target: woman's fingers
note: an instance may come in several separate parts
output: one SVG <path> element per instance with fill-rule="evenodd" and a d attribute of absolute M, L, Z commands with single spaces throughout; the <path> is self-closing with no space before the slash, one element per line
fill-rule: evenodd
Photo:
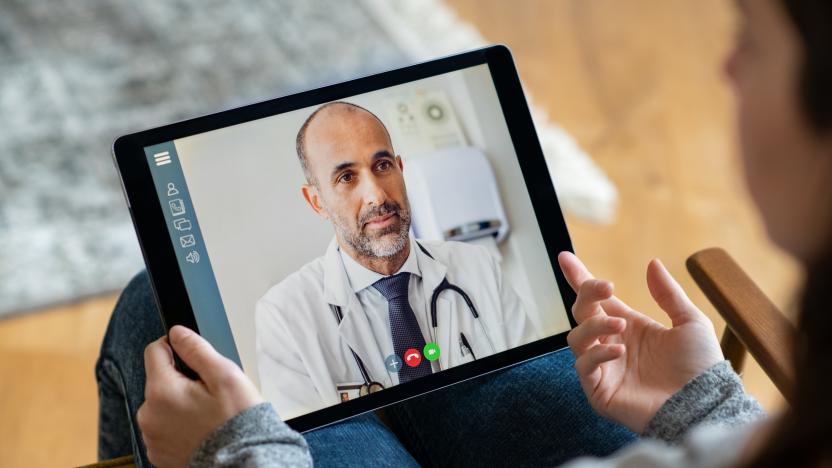
<path fill-rule="evenodd" d="M 623 344 L 596 344 L 576 359 L 575 367 L 585 392 L 590 396 L 600 383 L 601 376 L 600 367 L 603 363 L 615 360 L 624 355 L 626 349 Z"/>
<path fill-rule="evenodd" d="M 558 261 L 567 281 L 575 292 L 577 293 L 582 283 L 594 277 L 580 260 L 572 252 L 565 251 L 558 254 Z"/>
<path fill-rule="evenodd" d="M 237 367 L 223 356 L 204 338 L 195 332 L 181 325 L 170 328 L 169 335 L 171 345 L 185 364 L 198 374 L 200 379 L 207 385 L 210 392 L 228 380 L 229 374 L 236 374 Z"/>
<path fill-rule="evenodd" d="M 688 297 L 681 287 L 658 259 L 654 259 L 648 264 L 647 273 L 647 282 L 648 288 L 652 296 L 661 309 L 665 311 L 671 320 L 673 325 L 676 326 L 686 322 L 695 317 L 700 312 Z"/>
<path fill-rule="evenodd" d="M 145 371 L 149 381 L 151 377 L 165 377 L 172 374 L 176 374 L 173 357 L 168 343 L 166 338 L 162 337 L 151 343 L 145 348 L 144 357 Z"/>
<path fill-rule="evenodd" d="M 578 323 L 581 323 L 593 316 L 604 313 L 600 303 L 603 301 L 612 297 L 613 289 L 613 285 L 607 281 L 593 279 L 589 279 L 582 284 L 578 290 L 577 298 L 572 308 L 573 316 Z"/>
<path fill-rule="evenodd" d="M 626 321 L 618 317 L 611 317 L 604 315 L 597 315 L 590 318 L 569 332 L 567 339 L 570 347 L 575 355 L 579 357 L 583 355 L 586 351 L 598 343 L 602 337 L 618 334 L 624 331 L 626 327 Z"/>
<path fill-rule="evenodd" d="M 565 250 L 558 255 L 559 264 L 569 284 L 576 293 L 579 292 L 581 285 L 588 280 L 594 279 L 594 277 L 579 259 L 575 255 Z M 615 296 L 611 296 L 606 299 L 601 304 L 605 311 L 614 315 L 621 316 L 628 314 L 631 310 L 627 305 Z"/>

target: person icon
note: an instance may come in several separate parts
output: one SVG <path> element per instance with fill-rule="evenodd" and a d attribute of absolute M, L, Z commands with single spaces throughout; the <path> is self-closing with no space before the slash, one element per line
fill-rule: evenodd
<path fill-rule="evenodd" d="M 176 188 L 174 183 L 172 182 L 171 182 L 167 184 L 167 196 L 170 197 L 174 196 L 179 194 L 179 190 Z"/>

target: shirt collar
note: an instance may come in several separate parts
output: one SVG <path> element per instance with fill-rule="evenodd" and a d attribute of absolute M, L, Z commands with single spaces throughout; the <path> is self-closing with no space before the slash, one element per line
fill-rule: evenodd
<path fill-rule="evenodd" d="M 363 266 L 339 248 L 340 253 L 350 285 L 355 293 L 357 293 L 371 286 L 379 280 L 386 276 L 375 272 Z M 411 237 L 409 242 L 410 247 L 407 259 L 402 266 L 396 273 L 400 273 L 407 272 L 421 277 L 421 272 L 419 268 L 415 248 L 415 240 Z"/>

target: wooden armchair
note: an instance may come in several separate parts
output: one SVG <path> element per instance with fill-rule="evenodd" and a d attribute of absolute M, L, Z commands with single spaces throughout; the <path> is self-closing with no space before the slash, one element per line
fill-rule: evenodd
<path fill-rule="evenodd" d="M 709 300 L 727 323 L 721 342 L 723 352 L 738 373 L 742 370 L 747 350 L 758 363 L 789 402 L 794 381 L 794 371 L 791 358 L 792 341 L 796 328 L 767 297 L 730 256 L 721 248 L 710 248 L 695 253 L 688 258 L 686 264 L 688 271 Z"/>
<path fill-rule="evenodd" d="M 127 455 L 121 457 L 103 461 L 83 466 L 78 468 L 135 468 L 135 461 L 133 455 Z"/>

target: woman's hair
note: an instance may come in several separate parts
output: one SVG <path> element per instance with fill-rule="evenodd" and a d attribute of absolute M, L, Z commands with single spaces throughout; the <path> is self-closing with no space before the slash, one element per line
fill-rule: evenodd
<path fill-rule="evenodd" d="M 803 45 L 803 61 L 800 79 L 799 99 L 808 121 L 818 133 L 826 133 L 832 130 L 832 81 L 832 2 L 825 0 L 781 0 L 786 12 L 796 28 Z"/>
<path fill-rule="evenodd" d="M 832 285 L 832 244 L 820 254 L 807 262 L 807 278 L 800 303 L 800 314 L 794 352 L 795 375 L 796 379 L 790 408 L 771 434 L 763 449 L 756 456 L 751 466 L 821 466 L 832 465 L 832 349 L 832 313 L 830 289 Z M 799 35 L 803 52 L 798 93 L 799 103 L 807 122 L 818 135 L 832 134 L 832 0 L 781 0 L 784 9 Z M 818 213 L 818 216 L 832 216 L 832 213 Z"/>

